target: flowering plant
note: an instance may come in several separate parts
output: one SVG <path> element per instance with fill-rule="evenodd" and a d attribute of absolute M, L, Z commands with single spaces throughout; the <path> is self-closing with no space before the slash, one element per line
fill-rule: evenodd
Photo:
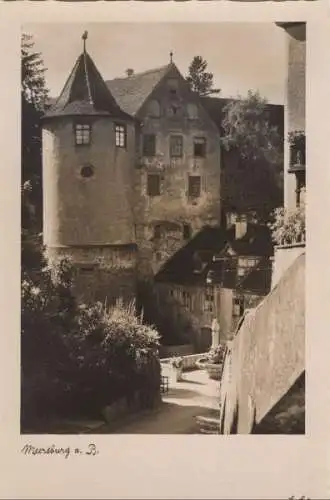
<path fill-rule="evenodd" d="M 221 344 L 210 350 L 207 356 L 209 362 L 215 364 L 219 364 L 223 362 L 225 354 L 226 346 Z"/>
<path fill-rule="evenodd" d="M 183 364 L 183 358 L 181 357 L 176 357 L 171 360 L 171 364 L 173 368 L 182 368 Z"/>
<path fill-rule="evenodd" d="M 275 243 L 279 245 L 286 245 L 305 242 L 305 204 L 304 203 L 292 210 L 281 208 L 276 209 L 274 213 L 274 221 L 268 225 L 272 232 L 272 237 Z"/>

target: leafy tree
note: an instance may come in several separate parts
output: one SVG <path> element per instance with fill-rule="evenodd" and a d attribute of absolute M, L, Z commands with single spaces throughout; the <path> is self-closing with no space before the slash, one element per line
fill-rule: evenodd
<path fill-rule="evenodd" d="M 271 125 L 270 120 L 269 112 L 267 108 L 268 103 L 266 99 L 262 98 L 258 92 L 254 92 L 250 90 L 246 98 L 240 98 L 230 101 L 224 108 L 224 117 L 222 123 L 223 131 L 222 144 L 226 150 L 234 149 L 238 150 L 242 158 L 256 160 L 265 159 L 271 163 L 282 163 L 282 145 L 280 135 L 276 126 Z"/>
<path fill-rule="evenodd" d="M 206 71 L 208 63 L 200 56 L 195 56 L 192 61 L 189 67 L 188 71 L 188 75 L 185 80 L 189 83 L 191 89 L 202 97 L 214 94 L 220 93 L 220 89 L 213 88 L 213 77 L 214 79 L 213 73 Z"/>

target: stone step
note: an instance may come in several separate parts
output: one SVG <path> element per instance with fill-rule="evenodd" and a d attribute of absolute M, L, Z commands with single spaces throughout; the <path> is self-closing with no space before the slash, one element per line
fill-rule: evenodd
<path fill-rule="evenodd" d="M 219 419 L 207 417 L 198 416 L 197 415 L 196 420 L 199 430 L 199 432 L 203 434 L 219 434 L 220 428 L 220 423 Z"/>

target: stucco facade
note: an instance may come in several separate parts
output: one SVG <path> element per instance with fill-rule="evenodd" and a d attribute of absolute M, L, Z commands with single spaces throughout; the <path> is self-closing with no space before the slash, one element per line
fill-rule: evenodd
<path fill-rule="evenodd" d="M 170 259 L 205 227 L 226 227 L 226 217 L 221 204 L 230 190 L 223 178 L 223 153 L 220 146 L 221 127 L 224 103 L 219 99 L 203 99 L 193 92 L 173 62 L 157 69 L 108 81 L 103 79 L 84 46 L 84 51 L 79 57 L 59 97 L 43 119 L 44 241 L 49 257 L 54 261 L 63 256 L 70 258 L 76 267 L 76 290 L 80 299 L 108 301 L 120 296 L 135 298 L 137 294 L 136 284 L 149 284 L 149 294 L 153 295 L 154 278 Z M 249 191 L 248 206 L 261 190 L 253 180 L 261 176 L 256 171 L 248 187 L 244 178 L 239 181 L 240 186 L 229 196 L 231 211 L 235 204 L 235 195 L 246 200 L 245 191 Z M 200 328 L 207 328 L 213 317 L 208 318 L 197 306 L 192 323 Z M 221 306 L 224 336 L 232 330 L 232 308 L 228 309 L 229 319 L 225 318 L 225 307 Z M 227 154 L 226 175 L 227 181 L 239 169 L 233 159 Z M 268 187 L 278 189 L 275 179 L 264 180 Z M 281 111 L 275 107 L 273 115 L 281 123 Z M 269 198 L 276 203 L 276 195 L 270 194 Z"/>
<path fill-rule="evenodd" d="M 142 275 L 153 274 L 189 239 L 206 224 L 216 225 L 220 223 L 220 146 L 218 130 L 174 66 L 151 94 L 138 112 L 137 116 L 141 123 L 139 130 L 138 147 L 138 163 L 136 171 L 134 212 L 136 224 L 136 232 L 140 258 L 140 271 Z M 148 193 L 148 179 L 150 175 L 158 179 L 159 187 L 158 194 Z M 189 184 L 191 176 L 200 184 L 199 196 L 190 197 Z M 154 137 L 154 153 L 147 156 L 144 146 L 146 138 Z M 195 152 L 195 140 L 203 142 L 204 151 Z M 173 151 L 172 140 L 178 141 L 178 151 Z M 156 102 L 158 107 L 158 114 L 153 108 Z"/>
<path fill-rule="evenodd" d="M 306 27 L 305 23 L 283 23 L 282 27 L 286 30 L 287 38 L 287 58 L 288 62 L 285 111 L 285 151 L 284 158 L 285 162 L 284 167 L 284 194 L 285 206 L 293 209 L 296 205 L 297 196 L 296 195 L 297 183 L 296 174 L 289 172 L 292 161 L 289 140 L 289 133 L 300 132 L 305 133 L 305 110 L 306 78 Z"/>

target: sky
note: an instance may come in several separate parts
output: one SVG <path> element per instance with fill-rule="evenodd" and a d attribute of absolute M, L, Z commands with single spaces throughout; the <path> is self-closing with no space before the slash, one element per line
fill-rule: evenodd
<path fill-rule="evenodd" d="M 174 53 L 173 60 L 183 75 L 186 76 L 189 64 L 195 55 L 201 55 L 208 63 L 208 70 L 214 74 L 214 83 L 216 88 L 220 88 L 222 97 L 246 96 L 248 89 L 257 90 L 271 103 L 283 105 L 286 79 L 286 41 L 285 32 L 273 23 L 234 23 L 230 22 L 216 23 L 115 23 L 67 24 L 53 24 L 45 23 L 24 25 L 23 32 L 33 35 L 36 50 L 41 52 L 47 69 L 46 80 L 52 97 L 58 96 L 77 58 L 82 50 L 82 33 L 88 30 L 87 50 L 104 78 L 109 79 L 124 76 L 127 68 L 133 68 L 136 73 L 165 65 L 170 61 L 170 51 Z"/>

